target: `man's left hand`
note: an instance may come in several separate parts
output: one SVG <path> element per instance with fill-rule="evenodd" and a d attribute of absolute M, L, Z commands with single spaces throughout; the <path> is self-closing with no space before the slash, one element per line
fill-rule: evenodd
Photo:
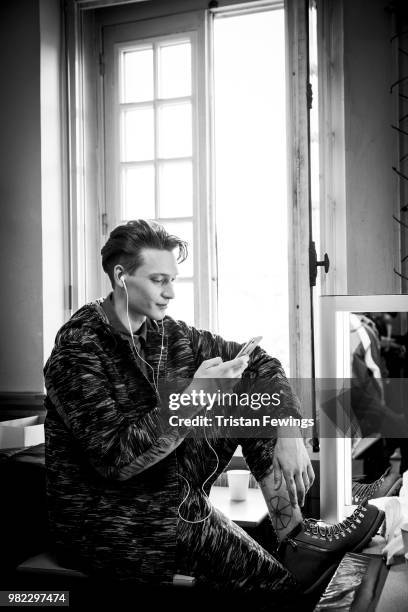
<path fill-rule="evenodd" d="M 315 476 L 313 468 L 302 438 L 286 437 L 278 438 L 275 448 L 273 464 L 275 489 L 278 489 L 282 484 L 282 478 L 285 478 L 286 483 L 289 496 L 292 506 L 295 507 L 299 504 L 302 508 L 304 504 L 306 494 L 314 482 Z"/>

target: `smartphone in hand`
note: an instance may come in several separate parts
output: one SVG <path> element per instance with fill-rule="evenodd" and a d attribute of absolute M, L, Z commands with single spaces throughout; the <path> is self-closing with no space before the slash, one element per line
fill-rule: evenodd
<path fill-rule="evenodd" d="M 242 357 L 240 356 L 246 355 L 250 355 L 263 338 L 262 336 L 258 336 L 252 338 L 244 345 L 236 356 L 235 358 Z"/>

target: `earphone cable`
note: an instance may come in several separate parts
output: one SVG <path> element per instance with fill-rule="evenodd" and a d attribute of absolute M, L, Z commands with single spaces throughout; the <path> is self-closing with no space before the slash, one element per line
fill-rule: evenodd
<path fill-rule="evenodd" d="M 130 335 L 134 351 L 140 360 L 148 366 L 152 370 L 152 374 L 153 384 L 155 390 L 158 398 L 160 397 L 159 394 L 158 387 L 159 371 L 162 355 L 164 344 L 164 326 L 162 321 L 162 329 L 161 348 L 158 366 L 157 373 L 157 377 L 155 380 L 155 375 L 154 368 L 144 359 L 140 355 L 136 348 L 132 331 L 131 326 L 129 314 L 129 300 L 127 287 L 123 278 L 122 280 L 123 286 L 125 290 L 126 296 L 126 312 L 129 330 Z"/>
<path fill-rule="evenodd" d="M 158 398 L 160 398 L 158 388 L 159 372 L 164 345 L 164 325 L 163 320 L 161 320 L 162 330 L 161 343 L 161 347 L 157 371 L 156 380 L 155 379 L 153 367 L 145 360 L 141 357 L 136 348 L 130 322 L 129 311 L 129 300 L 127 287 L 123 278 L 122 281 L 126 296 L 126 312 L 129 330 L 134 351 L 141 361 L 145 363 L 152 371 L 153 384 Z M 181 516 L 180 509 L 188 497 L 191 489 L 190 484 L 184 476 L 180 474 L 181 477 L 186 481 L 188 488 L 187 494 L 178 507 L 178 514 L 181 520 L 191 524 L 195 524 L 203 522 L 208 519 L 212 512 L 212 507 L 210 501 L 210 510 L 206 517 L 203 518 L 196 521 L 191 521 Z M 209 500 L 209 498 L 204 489 L 204 486 L 217 471 L 219 466 L 219 459 L 215 450 L 208 441 L 205 430 L 205 426 L 203 426 L 204 436 L 207 444 L 214 454 L 216 458 L 216 467 L 201 485 L 201 489 L 205 497 Z"/>
<path fill-rule="evenodd" d="M 178 515 L 180 519 L 187 523 L 192 524 L 198 524 L 205 521 L 209 518 L 211 514 L 213 509 L 210 500 L 210 510 L 208 514 L 204 518 L 194 521 L 189 520 L 184 518 L 180 513 L 180 509 L 189 496 L 191 488 L 189 483 L 183 475 L 179 474 L 187 484 L 188 490 L 186 495 L 178 507 Z M 203 426 L 204 436 L 208 446 L 212 450 L 215 455 L 216 459 L 216 467 L 202 484 L 201 489 L 205 497 L 209 500 L 209 497 L 204 490 L 204 486 L 217 471 L 219 466 L 219 459 L 217 454 L 214 448 L 210 444 L 207 438 L 205 431 L 205 426 Z"/>

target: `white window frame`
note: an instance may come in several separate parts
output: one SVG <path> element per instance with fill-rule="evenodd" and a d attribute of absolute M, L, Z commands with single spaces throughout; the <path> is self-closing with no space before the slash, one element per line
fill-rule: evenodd
<path fill-rule="evenodd" d="M 212 40 L 212 25 L 211 14 L 222 16 L 235 15 L 272 8 L 285 10 L 286 65 L 287 83 L 287 144 L 288 166 L 287 180 L 288 198 L 288 262 L 290 271 L 288 287 L 289 295 L 289 307 L 290 369 L 292 378 L 311 378 L 312 373 L 310 347 L 312 342 L 311 333 L 311 295 L 309 281 L 309 238 L 310 234 L 309 201 L 310 186 L 309 181 L 308 113 L 306 108 L 308 63 L 306 3 L 302 0 L 258 0 L 247 4 L 220 2 L 220 6 L 209 11 L 209 22 L 210 40 Z M 301 402 L 311 406 L 311 398 L 308 394 L 300 397 Z M 306 394 L 306 386 L 301 390 Z M 215 195 L 212 190 L 212 202 Z"/>
<path fill-rule="evenodd" d="M 85 108 L 87 100 L 84 90 L 90 70 L 84 71 L 88 42 L 91 38 L 90 29 L 94 20 L 91 10 L 107 4 L 101 0 L 89 0 L 85 2 L 68 1 L 68 56 L 70 127 L 70 203 L 72 259 L 72 310 L 76 309 L 86 301 L 99 295 L 104 277 L 99 269 L 98 260 L 100 248 L 106 239 L 106 202 L 103 183 L 103 171 L 106 163 L 103 157 L 104 145 L 101 127 L 102 113 L 96 114 L 94 105 L 89 117 Z M 310 377 L 310 293 L 308 281 L 308 247 L 305 226 L 308 221 L 308 169 L 306 93 L 306 68 L 304 4 L 303 0 L 292 0 L 285 4 L 287 37 L 293 43 L 289 46 L 287 67 L 288 81 L 288 145 L 289 159 L 288 186 L 289 202 L 296 202 L 289 209 L 289 225 L 292 229 L 292 242 L 296 247 L 289 251 L 289 267 L 296 272 L 290 278 L 291 310 L 291 372 L 293 376 Z M 195 277 L 200 279 L 200 286 L 196 293 L 196 313 L 198 326 L 216 330 L 215 301 L 216 275 L 214 234 L 213 187 L 210 168 L 212 135 L 210 106 L 206 106 L 199 118 L 200 141 L 209 143 L 207 150 L 198 152 L 200 172 L 207 168 L 207 179 L 200 184 L 199 201 L 207 203 L 196 211 L 197 226 L 195 238 L 196 250 L 212 254 L 211 261 L 205 262 L 196 259 Z M 200 75 L 198 87 L 205 93 L 204 99 L 211 100 L 211 80 L 208 76 L 211 62 L 211 49 L 209 45 L 209 30 L 212 18 L 206 2 L 195 0 L 188 2 L 178 0 L 165 7 L 179 21 L 183 18 L 179 11 L 187 11 L 191 18 L 196 12 L 206 11 L 207 19 L 198 35 L 205 50 L 205 74 Z M 121 7 L 121 21 L 133 21 L 142 17 L 146 19 L 160 15 L 160 2 L 146 4 L 135 2 Z M 90 186 L 89 169 L 95 156 L 90 153 L 87 137 L 88 128 L 85 120 L 89 120 L 99 123 L 98 140 L 93 146 L 99 151 L 99 162 L 94 183 Z M 224 0 L 219 2 L 219 9 L 242 10 L 242 5 L 232 1 Z M 88 237 L 89 227 L 86 223 L 91 208 L 97 211 L 93 224 L 94 236 Z M 252 11 L 274 3 L 256 1 L 246 3 Z M 97 270 L 85 269 L 80 263 L 91 259 Z M 102 78 L 97 75 L 94 90 L 101 89 Z M 210 295 L 210 309 L 202 309 L 203 304 Z M 106 28 L 113 24 L 109 16 L 105 20 Z M 90 257 L 91 247 L 95 253 Z"/>
<path fill-rule="evenodd" d="M 321 253 L 328 252 L 330 259 L 330 273 L 321 277 L 321 290 L 323 295 L 333 295 L 348 294 L 347 269 L 347 228 L 346 205 L 346 168 L 344 86 L 344 45 L 343 0 L 327 0 L 318 4 L 317 13 L 318 80 L 319 86 L 319 131 L 320 149 L 319 162 L 320 184 L 320 222 Z"/>
<path fill-rule="evenodd" d="M 140 29 L 137 22 L 109 27 L 104 39 L 107 48 L 104 50 L 105 74 L 116 75 L 117 71 L 111 61 L 118 63 L 118 52 L 126 46 L 126 40 L 135 41 L 140 44 L 154 40 L 155 44 L 161 41 L 186 36 L 191 40 L 192 60 L 192 93 L 191 97 L 193 110 L 193 149 L 192 153 L 194 177 L 193 182 L 193 216 L 183 219 L 193 221 L 194 264 L 194 300 L 195 324 L 199 327 L 212 327 L 214 319 L 214 308 L 207 309 L 202 306 L 206 303 L 206 296 L 213 295 L 212 287 L 214 275 L 211 270 L 213 261 L 199 256 L 200 252 L 213 253 L 215 248 L 209 242 L 212 233 L 209 226 L 211 217 L 210 207 L 209 184 L 205 178 L 209 173 L 208 165 L 209 155 L 207 150 L 208 142 L 208 100 L 206 71 L 207 41 L 206 21 L 202 11 L 148 20 L 144 19 L 144 13 L 139 14 Z M 118 224 L 119 220 L 116 214 L 116 208 L 107 204 L 118 200 L 120 193 L 119 174 L 110 168 L 119 168 L 119 147 L 118 140 L 112 142 L 111 135 L 119 132 L 107 125 L 106 134 L 106 150 L 111 152 L 111 160 L 105 160 L 107 192 L 105 202 L 105 212 L 108 220 L 107 227 L 109 231 Z M 115 78 L 113 82 L 105 84 L 107 88 L 115 93 L 111 96 L 105 96 L 106 109 L 105 116 L 116 116 L 117 112 L 118 102 L 115 98 L 120 88 Z M 137 32 L 143 29 L 144 34 L 142 38 L 137 38 Z M 177 219 L 156 218 L 158 222 Z M 176 220 L 183 221 L 182 217 Z"/>

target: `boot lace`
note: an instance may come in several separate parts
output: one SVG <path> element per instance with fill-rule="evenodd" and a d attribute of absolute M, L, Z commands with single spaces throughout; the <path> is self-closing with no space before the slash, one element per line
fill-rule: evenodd
<path fill-rule="evenodd" d="M 341 522 L 336 524 L 321 524 L 317 519 L 307 518 L 303 520 L 305 534 L 311 534 L 309 535 L 330 541 L 334 539 L 338 539 L 341 537 L 346 537 L 348 533 L 352 533 L 352 530 L 355 530 L 361 522 L 361 519 L 364 518 L 366 510 L 363 506 L 359 506 L 350 517 L 348 517 Z"/>
<path fill-rule="evenodd" d="M 380 488 L 384 481 L 388 471 L 387 472 L 380 477 L 380 478 L 373 482 L 368 484 L 357 482 L 353 484 L 352 490 L 354 499 L 358 501 L 363 498 L 367 499 L 371 498 L 376 491 Z"/>

